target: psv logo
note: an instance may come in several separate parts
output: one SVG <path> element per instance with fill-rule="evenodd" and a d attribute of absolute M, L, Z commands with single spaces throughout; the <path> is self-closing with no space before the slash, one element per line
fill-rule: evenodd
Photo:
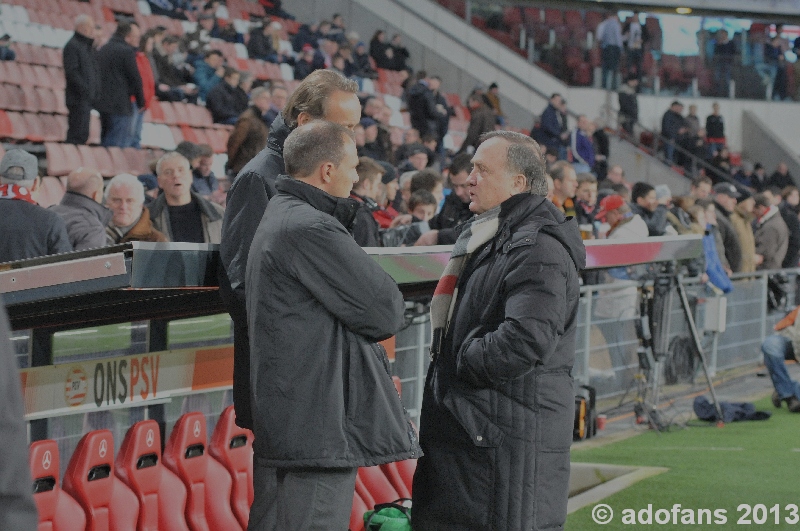
<path fill-rule="evenodd" d="M 195 438 L 199 438 L 201 433 L 201 428 L 200 423 L 199 421 L 195 421 L 193 429 L 193 433 Z"/>
<path fill-rule="evenodd" d="M 49 450 L 44 453 L 42 460 L 42 466 L 46 471 L 50 468 L 52 461 L 52 455 L 50 451 Z"/>
<path fill-rule="evenodd" d="M 154 431 L 151 429 L 149 429 L 146 435 L 146 445 L 151 448 L 154 442 Z"/>
<path fill-rule="evenodd" d="M 100 457 L 103 458 L 106 456 L 107 452 L 107 442 L 106 440 L 102 440 L 99 446 L 99 452 L 98 452 Z"/>

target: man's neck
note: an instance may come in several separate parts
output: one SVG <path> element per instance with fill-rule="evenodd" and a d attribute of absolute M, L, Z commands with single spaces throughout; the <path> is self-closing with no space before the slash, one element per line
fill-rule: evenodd
<path fill-rule="evenodd" d="M 184 206 L 192 202 L 192 198 L 191 195 L 176 197 L 170 196 L 165 194 L 165 199 L 168 206 L 176 207 L 177 206 Z"/>

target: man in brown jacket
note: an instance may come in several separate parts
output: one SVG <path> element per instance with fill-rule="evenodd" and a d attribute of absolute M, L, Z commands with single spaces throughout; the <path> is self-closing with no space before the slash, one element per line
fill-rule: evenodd
<path fill-rule="evenodd" d="M 755 205 L 754 212 L 756 218 L 754 234 L 755 238 L 756 256 L 755 262 L 758 270 L 780 269 L 788 247 L 788 240 L 789 236 L 788 229 L 776 206 L 771 204 L 771 198 L 762 192 L 754 196 Z"/>
<path fill-rule="evenodd" d="M 479 139 L 482 134 L 495 130 L 496 118 L 492 109 L 487 106 L 480 95 L 475 94 L 469 97 L 467 104 L 471 115 L 471 117 L 466 136 L 458 153 L 468 152 L 470 145 L 475 150 L 480 143 Z"/>
<path fill-rule="evenodd" d="M 110 180 L 106 188 L 105 197 L 105 203 L 112 213 L 112 218 L 106 229 L 109 244 L 125 243 L 130 241 L 163 242 L 168 241 L 167 236 L 153 228 L 148 209 L 143 206 L 145 194 L 143 185 L 136 177 L 130 174 L 119 174 Z"/>
<path fill-rule="evenodd" d="M 266 146 L 268 135 L 268 128 L 264 118 L 265 114 L 270 110 L 271 100 L 268 90 L 263 87 L 258 87 L 252 90 L 251 99 L 251 106 L 241 114 L 227 142 L 228 166 L 233 175 L 238 174 L 241 169 Z"/>
<path fill-rule="evenodd" d="M 756 248 L 752 224 L 754 218 L 753 211 L 755 203 L 753 197 L 745 192 L 738 200 L 737 204 L 733 211 L 730 215 L 729 219 L 739 239 L 742 253 L 741 265 L 739 272 L 746 273 L 750 273 L 756 270 L 755 256 Z"/>

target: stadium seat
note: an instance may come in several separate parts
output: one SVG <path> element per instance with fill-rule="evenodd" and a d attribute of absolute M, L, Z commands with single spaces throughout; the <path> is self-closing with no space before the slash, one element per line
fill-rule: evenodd
<path fill-rule="evenodd" d="M 353 500 L 353 504 L 351 510 L 350 522 L 349 527 L 349 531 L 364 531 L 364 521 L 363 516 L 369 509 L 366 504 L 357 492 L 354 491 Z"/>
<path fill-rule="evenodd" d="M 233 406 L 228 406 L 221 414 L 213 433 L 209 447 L 209 453 L 226 468 L 232 479 L 231 504 L 234 514 L 242 527 L 246 529 L 249 518 L 249 511 L 254 497 L 252 480 L 253 474 L 253 451 L 252 447 L 253 435 L 251 431 L 238 427 L 235 423 L 235 414 Z"/>
<path fill-rule="evenodd" d="M 177 144 L 174 139 L 169 127 L 163 124 L 144 123 L 142 131 L 142 140 L 141 145 L 144 147 L 158 148 L 166 150 L 174 150 Z"/>
<path fill-rule="evenodd" d="M 357 475 L 361 481 L 362 490 L 359 493 L 366 502 L 370 497 L 373 501 L 373 505 L 367 504 L 371 508 L 376 504 L 392 502 L 402 497 L 398 492 L 384 473 L 380 466 L 372 466 L 370 467 L 359 467 Z M 360 483 L 357 482 L 357 489 Z"/>
<path fill-rule="evenodd" d="M 121 150 L 124 156 L 126 163 L 124 167 L 126 171 L 137 175 L 147 173 L 150 171 L 148 165 L 145 152 L 139 149 L 133 148 L 125 148 Z M 123 170 L 118 170 L 117 173 L 119 173 Z"/>
<path fill-rule="evenodd" d="M 67 175 L 73 170 L 81 165 L 81 158 L 76 146 L 71 144 L 45 143 L 45 149 L 47 166 L 46 171 L 48 175 L 58 177 Z"/>
<path fill-rule="evenodd" d="M 29 463 L 33 479 L 33 495 L 39 514 L 38 531 L 83 531 L 86 526 L 86 517 L 82 508 L 72 497 L 61 489 L 59 483 L 60 468 L 58 447 L 55 440 L 44 440 L 31 443 L 29 451 Z"/>
<path fill-rule="evenodd" d="M 66 117 L 49 114 L 39 114 L 38 119 L 41 129 L 41 137 L 44 142 L 51 142 L 61 141 L 66 138 L 67 128 Z"/>
<path fill-rule="evenodd" d="M 18 111 L 26 110 L 29 103 L 22 88 L 16 85 L 9 84 L 0 84 L 0 108 L 5 110 Z"/>
<path fill-rule="evenodd" d="M 206 423 L 204 415 L 198 412 L 191 412 L 181 416 L 173 428 L 164 450 L 164 464 L 180 478 L 187 490 L 186 519 L 190 529 L 194 531 L 217 530 L 235 531 L 243 529 L 232 510 L 231 501 L 232 479 L 225 467 L 207 452 L 207 440 Z"/>
<path fill-rule="evenodd" d="M 0 109 L 0 138 L 13 138 L 14 134 L 13 125 L 8 115 L 4 110 Z"/>
<path fill-rule="evenodd" d="M 135 493 L 140 505 L 137 531 L 189 531 L 184 514 L 186 503 L 186 490 L 183 484 L 161 461 L 161 441 L 158 423 L 153 420 L 144 420 L 136 423 L 128 430 L 117 455 L 115 473 Z"/>
<path fill-rule="evenodd" d="M 118 478 L 114 475 L 114 443 L 111 430 L 97 430 L 88 433 L 81 439 L 73 454 L 65 473 L 62 488 L 73 497 L 84 509 L 87 519 L 88 529 L 95 531 L 135 531 L 138 518 L 139 503 L 133 492 Z"/>

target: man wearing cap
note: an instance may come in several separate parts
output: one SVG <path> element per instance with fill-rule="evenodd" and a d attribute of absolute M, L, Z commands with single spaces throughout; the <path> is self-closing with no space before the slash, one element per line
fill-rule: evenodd
<path fill-rule="evenodd" d="M 14 61 L 16 58 L 16 54 L 14 50 L 9 47 L 10 42 L 11 38 L 9 34 L 0 35 L 0 61 Z"/>
<path fill-rule="evenodd" d="M 90 112 L 94 102 L 98 95 L 100 87 L 99 67 L 94 46 L 94 23 L 92 18 L 85 13 L 75 18 L 75 33 L 66 44 L 63 50 L 63 56 L 64 74 L 66 79 L 65 100 L 68 111 L 68 130 L 65 142 L 75 144 L 86 144 L 90 133 Z"/>
<path fill-rule="evenodd" d="M 130 174 L 119 174 L 111 179 L 106 187 L 105 198 L 105 203 L 112 213 L 112 218 L 107 227 L 106 232 L 109 244 L 125 243 L 130 241 L 163 242 L 170 241 L 163 233 L 153 228 L 148 208 L 144 206 L 145 200 L 145 191 L 141 180 Z"/>
<path fill-rule="evenodd" d="M 84 250 L 107 246 L 106 226 L 112 217 L 112 213 L 103 204 L 103 178 L 96 169 L 80 168 L 70 173 L 67 179 L 66 192 L 59 205 L 54 206 L 50 209 L 60 215 L 66 224 L 68 235 L 74 250 Z"/>
<path fill-rule="evenodd" d="M 718 183 L 713 188 L 715 208 L 717 215 L 717 224 L 723 243 L 725 254 L 723 265 L 727 264 L 733 273 L 741 271 L 742 263 L 742 255 L 741 244 L 734 228 L 731 223 L 730 216 L 736 206 L 738 199 L 741 195 L 733 184 L 727 183 Z"/>
<path fill-rule="evenodd" d="M 756 217 L 754 224 L 755 252 L 755 260 L 758 270 L 767 270 L 780 269 L 788 247 L 789 237 L 788 228 L 781 215 L 777 206 L 772 205 L 769 197 L 764 192 L 753 196 L 755 205 L 753 211 Z"/>
<path fill-rule="evenodd" d="M 649 237 L 648 227 L 640 215 L 632 212 L 631 208 L 620 195 L 613 194 L 603 198 L 600 203 L 600 207 L 594 218 L 598 220 L 608 223 L 610 229 L 606 237 L 609 239 L 641 239 Z"/>
<path fill-rule="evenodd" d="M 57 214 L 39 206 L 34 199 L 40 182 L 38 175 L 38 163 L 35 156 L 21 149 L 13 149 L 8 151 L 0 162 L 0 236 L 0 263 L 73 251 L 64 222 Z"/>
<path fill-rule="evenodd" d="M 364 130 L 364 146 L 360 148 L 360 155 L 368 157 L 375 160 L 384 162 L 388 161 L 388 154 L 381 143 L 378 138 L 379 132 L 379 127 L 377 122 L 373 118 L 367 117 L 362 117 L 360 124 Z"/>

